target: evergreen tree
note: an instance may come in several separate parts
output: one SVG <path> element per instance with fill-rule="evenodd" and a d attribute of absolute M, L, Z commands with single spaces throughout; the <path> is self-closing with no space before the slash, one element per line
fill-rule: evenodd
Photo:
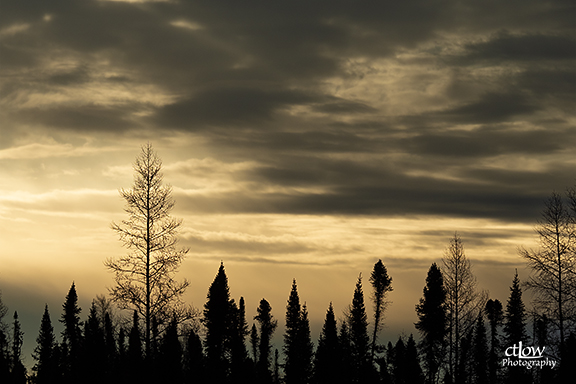
<path fill-rule="evenodd" d="M 231 313 L 232 317 L 230 333 L 230 374 L 231 382 L 243 382 L 250 375 L 250 371 L 248 361 L 248 353 L 245 342 L 246 337 L 249 333 L 245 313 L 245 305 L 244 298 L 242 296 L 237 307 L 233 299 L 231 301 Z"/>
<path fill-rule="evenodd" d="M 384 317 L 384 312 L 388 303 L 386 300 L 387 293 L 393 290 L 392 285 L 392 278 L 388 276 L 387 270 L 380 259 L 374 266 L 370 278 L 370 282 L 373 288 L 373 294 L 372 298 L 374 303 L 374 326 L 371 345 L 371 361 L 374 362 L 376 350 L 378 332 L 381 330 Z"/>
<path fill-rule="evenodd" d="M 259 358 L 256 364 L 256 370 L 258 382 L 264 384 L 268 384 L 272 382 L 272 374 L 270 370 L 271 356 L 270 357 L 271 347 L 271 339 L 274 332 L 277 327 L 277 320 L 274 319 L 271 313 L 271 305 L 264 299 L 262 299 L 257 309 L 257 315 L 253 318 L 257 320 L 260 326 L 260 332 L 259 352 L 258 350 Z"/>
<path fill-rule="evenodd" d="M 36 373 L 36 384 L 48 384 L 56 381 L 55 370 L 57 363 L 54 359 L 54 353 L 55 341 L 54 332 L 47 303 L 42 318 L 38 337 L 36 338 L 37 344 L 34 350 L 33 357 L 36 362 L 33 369 Z"/>
<path fill-rule="evenodd" d="M 62 332 L 64 347 L 62 358 L 63 356 L 64 381 L 74 383 L 79 381 L 81 376 L 82 337 L 80 317 L 79 316 L 81 309 L 78 305 L 78 298 L 75 286 L 75 283 L 73 283 L 65 299 L 63 306 L 63 312 L 60 321 L 65 326 Z"/>
<path fill-rule="evenodd" d="M 332 304 L 331 302 L 327 311 L 324 324 L 318 341 L 318 345 L 314 361 L 314 382 L 318 384 L 325 383 L 337 383 L 341 376 L 341 353 L 338 336 L 337 324 Z"/>
<path fill-rule="evenodd" d="M 129 376 L 134 382 L 138 382 L 144 378 L 148 372 L 143 372 L 144 367 L 144 363 L 142 345 L 141 335 L 138 312 L 134 309 L 132 327 L 129 333 L 128 340 L 128 344 L 126 360 L 126 369 Z"/>
<path fill-rule="evenodd" d="M 104 356 L 105 364 L 105 380 L 107 383 L 114 382 L 118 381 L 117 369 L 118 365 L 118 351 L 116 345 L 114 326 L 111 319 L 110 315 L 107 311 L 104 316 L 104 340 L 105 358 Z"/>
<path fill-rule="evenodd" d="M 312 348 L 309 325 L 306 310 L 301 307 L 295 278 L 294 278 L 286 310 L 286 330 L 284 336 L 284 353 L 286 357 L 284 368 L 285 376 L 285 380 L 287 384 L 304 384 L 309 382 L 311 371 Z"/>
<path fill-rule="evenodd" d="M 207 296 L 207 300 L 204 306 L 204 316 L 203 321 L 206 328 L 206 348 L 207 368 L 213 375 L 214 382 L 224 382 L 228 376 L 229 370 L 231 321 L 233 316 L 229 290 L 228 282 L 223 263 L 221 263 L 217 274 L 209 289 Z"/>
<path fill-rule="evenodd" d="M 428 272 L 422 298 L 416 307 L 416 311 L 419 319 L 415 324 L 416 329 L 420 330 L 421 338 L 420 347 L 424 360 L 424 366 L 426 370 L 426 380 L 428 384 L 434 384 L 438 382 L 440 370 L 439 369 L 444 359 L 445 347 L 445 337 L 447 328 L 446 295 L 442 274 L 436 263 L 433 263 Z"/>
<path fill-rule="evenodd" d="M 206 383 L 206 376 L 204 360 L 205 360 L 203 351 L 202 342 L 198 334 L 194 329 L 190 329 L 187 339 L 184 360 L 184 374 L 186 383 L 202 384 Z"/>
<path fill-rule="evenodd" d="M 473 354 L 474 374 L 474 378 L 473 382 L 476 384 L 486 384 L 489 382 L 488 367 L 488 349 L 483 314 L 478 317 L 474 333 Z"/>
<path fill-rule="evenodd" d="M 7 382 L 9 378 L 9 346 L 7 330 L 7 326 L 4 322 L 4 318 L 8 311 L 8 309 L 5 305 L 2 300 L 2 293 L 0 290 L 0 382 Z"/>
<path fill-rule="evenodd" d="M 406 347 L 404 359 L 405 361 L 406 372 L 405 376 L 407 384 L 424 384 L 425 380 L 420 363 L 415 341 L 411 333 L 406 343 Z"/>
<path fill-rule="evenodd" d="M 27 380 L 26 369 L 22 362 L 22 353 L 23 337 L 24 333 L 22 332 L 17 312 L 14 312 L 13 331 L 11 357 L 11 363 L 10 382 L 13 384 L 25 384 Z"/>
<path fill-rule="evenodd" d="M 338 370 L 340 374 L 340 380 L 337 381 L 337 383 L 348 384 L 353 381 L 354 370 L 353 359 L 353 354 L 352 343 L 348 323 L 348 321 L 342 321 L 341 324 L 338 340 L 341 355 L 342 363 L 340 369 Z"/>
<path fill-rule="evenodd" d="M 491 299 L 487 301 L 485 309 L 490 326 L 490 348 L 488 361 L 489 381 L 490 384 L 495 384 L 498 382 L 499 370 L 500 366 L 498 360 L 498 354 L 500 350 L 500 342 L 498 332 L 498 328 L 503 324 L 503 308 L 501 302 L 498 300 L 493 300 Z"/>
<path fill-rule="evenodd" d="M 518 275 L 516 271 L 510 290 L 510 295 L 506 307 L 504 326 L 504 333 L 506 341 L 506 346 L 509 347 L 516 345 L 521 341 L 525 343 L 528 338 L 526 330 L 526 313 L 524 304 L 522 300 L 522 292 Z M 509 367 L 507 370 L 507 383 L 514 384 L 521 384 L 529 382 L 530 377 L 524 367 Z"/>
<path fill-rule="evenodd" d="M 460 342 L 459 351 L 459 357 L 458 363 L 456 367 L 455 380 L 454 382 L 458 384 L 464 384 L 471 383 L 474 371 L 473 341 L 474 335 L 474 329 L 469 329 Z"/>
<path fill-rule="evenodd" d="M 181 344 L 178 337 L 177 319 L 175 317 L 166 329 L 161 342 L 159 350 L 159 374 L 158 376 L 162 382 L 177 384 L 182 383 L 183 378 L 182 365 L 182 358 L 183 352 Z"/>
<path fill-rule="evenodd" d="M 250 341 L 253 359 L 255 364 L 258 361 L 259 357 L 259 352 L 258 354 L 259 346 L 259 337 L 257 328 L 255 324 L 253 324 L 250 333 Z"/>
<path fill-rule="evenodd" d="M 97 314 L 95 303 L 93 301 L 90 309 L 88 318 L 84 325 L 85 327 L 84 335 L 83 356 L 82 368 L 83 380 L 88 383 L 99 383 L 103 382 L 106 369 L 106 354 L 104 332 Z"/>
<path fill-rule="evenodd" d="M 367 383 L 373 375 L 373 367 L 370 359 L 369 350 L 368 323 L 367 316 L 364 303 L 364 299 L 362 287 L 362 277 L 360 273 L 355 289 L 349 316 L 352 359 L 353 383 Z"/>

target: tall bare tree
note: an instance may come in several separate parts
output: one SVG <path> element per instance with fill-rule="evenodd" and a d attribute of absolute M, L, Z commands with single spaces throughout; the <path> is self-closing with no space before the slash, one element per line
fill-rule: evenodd
<path fill-rule="evenodd" d="M 560 194 L 554 193 L 546 200 L 544 210 L 535 230 L 540 239 L 540 248 L 535 250 L 520 249 L 519 253 L 527 262 L 533 272 L 526 283 L 526 287 L 535 293 L 535 304 L 538 311 L 546 314 L 559 333 L 561 344 L 567 337 L 567 326 L 573 326 L 576 319 L 576 192 L 571 188 L 568 193 L 568 205 L 564 202 Z"/>
<path fill-rule="evenodd" d="M 460 377 L 453 377 L 460 362 L 460 343 L 464 336 L 470 333 L 487 300 L 487 293 L 483 291 L 478 291 L 476 279 L 471 270 L 471 264 L 464 252 L 464 248 L 460 236 L 455 233 L 442 260 L 443 264 L 442 272 L 446 291 L 446 301 L 448 321 L 448 372 L 454 379 L 456 383 L 460 382 Z"/>
<path fill-rule="evenodd" d="M 151 336 L 151 325 L 153 317 L 165 328 L 174 316 L 180 321 L 190 318 L 193 312 L 180 299 L 190 282 L 185 280 L 178 282 L 173 277 L 187 253 L 188 249 L 177 249 L 177 230 L 183 221 L 171 217 L 170 212 L 174 206 L 171 187 L 163 184 L 162 163 L 149 143 L 142 148 L 134 164 L 134 186 L 127 190 L 121 189 L 120 194 L 126 203 L 125 211 L 128 215 L 128 219 L 124 220 L 120 224 L 112 223 L 112 229 L 117 232 L 122 242 L 131 252 L 127 255 L 119 258 L 106 260 L 104 265 L 115 274 L 115 285 L 110 291 L 112 298 L 123 308 L 137 309 L 145 321 L 145 342 L 146 356 L 150 354 Z"/>

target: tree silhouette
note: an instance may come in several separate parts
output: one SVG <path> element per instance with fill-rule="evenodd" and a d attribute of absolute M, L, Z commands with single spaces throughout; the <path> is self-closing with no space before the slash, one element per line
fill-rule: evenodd
<path fill-rule="evenodd" d="M 81 309 L 78 305 L 78 298 L 75 286 L 73 282 L 63 305 L 63 312 L 60 321 L 64 326 L 62 333 L 63 338 L 62 353 L 64 382 L 77 382 L 81 375 L 82 335 L 80 318 L 79 316 Z"/>
<path fill-rule="evenodd" d="M 136 382 L 141 380 L 150 372 L 143 372 L 144 365 L 144 361 L 142 353 L 142 348 L 141 333 L 140 329 L 138 311 L 134 310 L 133 313 L 133 317 L 132 326 L 128 338 L 128 344 L 126 360 L 127 372 L 130 378 Z"/>
<path fill-rule="evenodd" d="M 137 309 L 145 321 L 145 353 L 149 356 L 151 345 L 151 322 L 154 317 L 165 327 L 175 315 L 179 322 L 193 317 L 191 309 L 183 304 L 181 297 L 189 284 L 186 280 L 178 283 L 173 277 L 187 253 L 186 249 L 176 249 L 177 231 L 183 221 L 170 218 L 170 212 L 174 206 L 171 187 L 163 185 L 163 176 L 161 172 L 162 162 L 153 150 L 151 145 L 147 144 L 142 149 L 134 164 L 134 184 L 131 190 L 121 190 L 120 194 L 126 203 L 127 220 L 123 220 L 121 224 L 112 223 L 112 229 L 118 233 L 121 241 L 132 253 L 116 259 L 107 259 L 104 264 L 114 273 L 116 285 L 110 291 L 112 297 L 123 308 Z"/>
<path fill-rule="evenodd" d="M 476 384 L 486 384 L 489 382 L 488 357 L 488 348 L 486 336 L 486 330 L 482 313 L 477 320 L 474 332 L 473 359 L 473 366 L 474 378 L 473 382 Z"/>
<path fill-rule="evenodd" d="M 465 255 L 462 241 L 459 235 L 455 233 L 442 260 L 443 264 L 442 272 L 446 291 L 446 297 L 448 321 L 448 375 L 455 379 L 456 368 L 461 367 L 460 361 L 461 343 L 465 335 L 471 334 L 476 319 L 484 307 L 487 298 L 485 292 L 477 292 L 476 287 L 476 279 L 472 273 L 470 262 Z"/>
<path fill-rule="evenodd" d="M 159 353 L 158 376 L 162 382 L 177 384 L 181 383 L 183 379 L 182 362 L 183 350 L 178 337 L 178 327 L 177 320 L 173 319 L 165 330 L 160 344 Z"/>
<path fill-rule="evenodd" d="M 521 341 L 526 342 L 528 338 L 526 330 L 526 312 L 524 304 L 522 300 L 522 291 L 520 285 L 520 281 L 516 270 L 510 290 L 510 295 L 506 307 L 504 325 L 504 333 L 507 347 L 517 344 Z M 507 383 L 514 384 L 528 383 L 531 379 L 523 367 L 512 366 L 514 367 L 507 367 Z"/>
<path fill-rule="evenodd" d="M 538 311 L 546 314 L 559 333 L 559 348 L 562 355 L 562 344 L 567 335 L 567 325 L 574 326 L 576 319 L 576 192 L 573 187 L 568 193 L 569 201 L 568 206 L 563 200 L 561 195 L 554 193 L 545 201 L 545 208 L 536 228 L 536 232 L 539 236 L 540 246 L 539 250 L 532 250 L 520 249 L 520 254 L 527 262 L 532 272 L 525 284 L 527 288 L 535 293 L 534 303 Z"/>
<path fill-rule="evenodd" d="M 446 294 L 443 277 L 441 271 L 434 262 L 429 269 L 422 297 L 416 306 L 416 310 L 419 320 L 415 324 L 416 329 L 420 331 L 421 336 L 420 349 L 422 353 L 424 361 L 424 366 L 426 370 L 426 380 L 428 384 L 433 384 L 437 383 L 439 379 L 440 367 L 444 359 L 445 347 L 445 337 L 447 329 Z"/>
<path fill-rule="evenodd" d="M 9 352 L 8 347 L 9 343 L 8 341 L 7 326 L 4 322 L 4 318 L 8 311 L 8 309 L 3 302 L 2 297 L 2 291 L 0 291 L 0 382 L 7 382 L 9 378 Z"/>
<path fill-rule="evenodd" d="M 188 383 L 201 384 L 206 383 L 205 370 L 205 358 L 204 356 L 202 342 L 197 332 L 192 327 L 188 334 L 184 358 L 184 372 L 185 382 Z"/>
<path fill-rule="evenodd" d="M 392 285 L 392 278 L 388 276 L 387 270 L 380 259 L 374 266 L 370 276 L 370 282 L 373 288 L 373 292 L 372 296 L 374 307 L 374 326 L 370 351 L 372 363 L 373 361 L 374 363 L 376 350 L 378 332 L 381 330 L 384 316 L 384 312 L 388 303 L 386 300 L 387 293 L 393 290 Z"/>
<path fill-rule="evenodd" d="M 223 263 L 221 263 L 217 274 L 208 291 L 207 300 L 204 306 L 204 315 L 203 322 L 206 328 L 206 349 L 207 367 L 208 371 L 212 373 L 214 381 L 220 382 L 224 382 L 228 376 L 230 367 L 230 352 L 231 330 L 233 312 L 230 297 L 228 282 Z"/>
<path fill-rule="evenodd" d="M 83 356 L 82 372 L 83 380 L 88 383 L 99 383 L 103 382 L 106 369 L 106 350 L 104 330 L 97 315 L 94 300 L 90 308 L 88 319 L 84 324 L 84 331 Z"/>
<path fill-rule="evenodd" d="M 277 326 L 277 320 L 274 319 L 271 313 L 271 305 L 264 299 L 262 299 L 257 309 L 257 315 L 253 318 L 258 321 L 260 328 L 260 334 L 259 349 L 258 353 L 259 357 L 256 366 L 257 379 L 259 383 L 267 384 L 272 382 L 272 374 L 270 370 L 271 358 L 270 354 L 271 350 L 271 342 L 272 336 Z"/>
<path fill-rule="evenodd" d="M 358 383 L 366 383 L 373 378 L 374 370 L 370 357 L 369 352 L 368 321 L 364 303 L 364 299 L 362 285 L 362 277 L 360 273 L 356 284 L 349 315 L 351 350 L 351 355 L 353 382 Z"/>
<path fill-rule="evenodd" d="M 27 380 L 26 377 L 26 369 L 22 362 L 22 351 L 23 337 L 24 333 L 22 331 L 17 312 L 15 310 L 13 320 L 13 334 L 12 338 L 11 359 L 11 363 L 10 382 L 13 384 L 25 384 Z"/>
<path fill-rule="evenodd" d="M 33 357 L 36 362 L 33 369 L 36 373 L 36 384 L 47 384 L 55 382 L 57 378 L 55 374 L 55 370 L 57 363 L 54 359 L 54 352 L 55 338 L 47 303 L 42 318 L 38 337 L 36 338 L 37 344 L 34 350 Z"/>
<path fill-rule="evenodd" d="M 318 342 L 318 345 L 314 360 L 314 383 L 320 384 L 323 383 L 337 383 L 341 377 L 342 360 L 340 344 L 338 338 L 337 324 L 332 304 L 331 302 L 326 313 L 325 320 Z"/>
<path fill-rule="evenodd" d="M 498 328 L 502 325 L 504 317 L 502 303 L 498 300 L 493 300 L 491 299 L 486 302 L 485 310 L 490 327 L 490 348 L 488 361 L 489 383 L 494 384 L 498 382 L 499 370 L 500 365 L 498 363 L 498 352 L 500 352 L 500 342 L 498 334 Z"/>
<path fill-rule="evenodd" d="M 284 353 L 286 358 L 284 366 L 285 380 L 287 384 L 304 384 L 308 383 L 311 375 L 313 347 L 310 338 L 310 329 L 306 309 L 301 307 L 297 288 L 296 280 L 294 278 L 286 309 L 286 329 L 284 335 Z"/>

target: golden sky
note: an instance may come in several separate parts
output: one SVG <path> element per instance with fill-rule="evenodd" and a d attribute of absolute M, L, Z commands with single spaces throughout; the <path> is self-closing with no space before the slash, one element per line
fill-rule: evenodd
<path fill-rule="evenodd" d="M 18 310 L 25 327 L 25 348 L 32 349 L 46 301 L 55 323 L 68 287 L 75 281 L 85 315 L 92 298 L 107 291 L 113 281 L 102 260 L 125 253 L 109 224 L 124 219 L 123 204 L 117 190 L 132 186 L 132 164 L 142 145 L 149 141 L 163 161 L 165 182 L 172 185 L 176 204 L 173 216 L 184 219 L 179 242 L 191 250 L 178 275 L 192 281 L 186 299 L 201 308 L 221 260 L 225 265 L 234 298 L 245 296 L 249 317 L 264 296 L 282 325 L 292 278 L 297 279 L 301 300 L 307 302 L 316 338 L 330 300 L 340 314 L 351 301 L 356 277 L 363 272 L 367 297 L 372 265 L 381 258 L 394 282 L 384 339 L 414 332 L 414 307 L 420 297 L 429 265 L 440 260 L 452 234 L 459 232 L 481 288 L 490 290 L 490 296 L 504 301 L 516 267 L 522 277 L 528 276 L 516 249 L 538 246 L 533 229 L 547 196 L 574 184 L 576 136 L 574 111 L 576 95 L 574 4 L 569 1 L 462 2 L 453 0 L 389 2 L 320 1 L 316 2 L 112 1 L 4 1 L 0 20 L 0 289 L 10 310 Z"/>

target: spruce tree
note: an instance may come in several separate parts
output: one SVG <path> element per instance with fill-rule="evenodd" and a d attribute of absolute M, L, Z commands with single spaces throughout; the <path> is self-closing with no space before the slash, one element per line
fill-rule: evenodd
<path fill-rule="evenodd" d="M 439 369 L 444 358 L 446 344 L 445 343 L 445 337 L 447 329 L 446 294 L 442 274 L 436 263 L 433 263 L 428 272 L 422 298 L 416 308 L 419 321 L 414 324 L 421 334 L 420 348 L 424 361 L 424 365 L 426 372 L 426 380 L 428 384 L 434 384 L 438 382 L 439 378 Z"/>
<path fill-rule="evenodd" d="M 84 325 L 85 326 L 84 337 L 82 370 L 85 383 L 99 383 L 103 382 L 106 369 L 106 353 L 105 346 L 104 331 L 100 323 L 96 310 L 95 304 L 93 301 L 90 309 L 88 318 Z"/>
<path fill-rule="evenodd" d="M 246 336 L 249 334 L 248 327 L 246 320 L 244 299 L 242 296 L 237 307 L 233 299 L 231 301 L 231 314 L 232 316 L 230 332 L 230 374 L 231 382 L 239 382 L 246 381 L 246 379 L 249 375 L 248 353 L 245 342 Z"/>
<path fill-rule="evenodd" d="M 524 304 L 522 300 L 522 291 L 520 285 L 520 281 L 516 270 L 510 290 L 510 295 L 506 307 L 504 326 L 504 332 L 506 343 L 505 347 L 511 347 L 521 341 L 525 343 L 528 338 L 526 330 L 526 313 Z M 508 367 L 506 378 L 508 384 L 521 384 L 529 382 L 530 377 L 525 367 Z"/>
<path fill-rule="evenodd" d="M 11 354 L 11 366 L 10 379 L 12 384 L 26 384 L 26 369 L 22 362 L 22 353 L 23 337 L 24 333 L 22 331 L 17 312 L 14 312 L 13 331 Z"/>
<path fill-rule="evenodd" d="M 502 325 L 504 316 L 502 304 L 499 300 L 495 300 L 489 299 L 486 304 L 485 310 L 490 327 L 490 348 L 488 360 L 489 382 L 491 384 L 496 384 L 498 380 L 500 365 L 498 361 L 498 354 L 500 351 L 500 340 L 498 332 L 498 328 Z"/>
<path fill-rule="evenodd" d="M 158 376 L 162 382 L 178 384 L 182 382 L 183 378 L 182 365 L 182 359 L 183 351 L 178 336 L 177 318 L 174 318 L 167 327 L 162 338 L 159 349 L 159 374 Z"/>
<path fill-rule="evenodd" d="M 374 266 L 370 278 L 370 282 L 373 288 L 373 293 L 372 297 L 374 305 L 374 322 L 371 346 L 370 357 L 373 363 L 375 361 L 375 357 L 377 344 L 377 336 L 383 325 L 384 312 L 388 303 L 386 299 L 387 293 L 393 290 L 392 285 L 392 278 L 388 276 L 387 270 L 380 259 Z"/>
<path fill-rule="evenodd" d="M 230 336 L 232 316 L 233 316 L 227 276 L 226 275 L 223 263 L 221 263 L 216 276 L 208 291 L 207 300 L 204 306 L 204 316 L 203 321 L 206 328 L 206 349 L 207 367 L 208 371 L 213 373 L 213 379 L 217 382 L 224 382 L 228 376 L 230 367 L 229 356 L 230 358 Z"/>
<path fill-rule="evenodd" d="M 34 350 L 33 357 L 36 362 L 33 369 L 36 373 L 36 384 L 48 384 L 56 381 L 55 373 L 54 371 L 57 363 L 54 359 L 55 338 L 47 303 L 42 318 L 38 337 L 36 338 L 37 344 Z"/>
<path fill-rule="evenodd" d="M 75 286 L 73 282 L 63 305 L 63 312 L 60 321 L 65 326 L 62 332 L 63 340 L 65 347 L 63 351 L 64 379 L 65 382 L 79 382 L 81 375 L 82 337 L 80 317 L 79 316 L 81 309 L 78 305 L 78 298 Z"/>
<path fill-rule="evenodd" d="M 345 319 L 347 320 L 341 322 L 341 325 L 339 333 L 338 342 L 340 350 L 342 362 L 340 369 L 338 370 L 340 374 L 340 379 L 336 382 L 344 384 L 344 383 L 348 384 L 352 382 L 354 374 L 353 355 L 352 345 L 348 322 L 349 319 Z"/>
<path fill-rule="evenodd" d="M 114 326 L 111 319 L 110 315 L 107 311 L 104 316 L 104 339 L 105 357 L 104 356 L 105 363 L 105 382 L 113 382 L 118 379 L 117 368 L 119 364 L 118 359 L 118 351 L 116 345 Z"/>
<path fill-rule="evenodd" d="M 487 384 L 489 381 L 488 358 L 488 348 L 486 336 L 486 328 L 485 328 L 483 315 L 480 315 L 477 320 L 476 326 L 474 332 L 473 355 L 474 381 L 475 384 Z"/>
<path fill-rule="evenodd" d="M 206 383 L 205 360 L 203 349 L 202 342 L 197 332 L 192 327 L 188 334 L 184 358 L 184 375 L 185 383 L 203 384 Z"/>
<path fill-rule="evenodd" d="M 423 384 L 425 380 L 420 363 L 418 352 L 415 341 L 411 333 L 406 343 L 405 355 L 404 357 L 406 370 L 405 379 L 407 384 Z"/>
<path fill-rule="evenodd" d="M 3 320 L 8 311 L 8 309 L 5 305 L 2 300 L 2 293 L 0 290 L 0 382 L 7 382 L 9 378 L 9 346 L 7 330 L 7 326 Z"/>
<path fill-rule="evenodd" d="M 362 287 L 362 277 L 360 273 L 355 289 L 349 316 L 352 359 L 353 382 L 358 383 L 366 383 L 372 375 L 373 368 L 371 362 L 369 352 L 368 322 L 364 302 L 364 297 Z"/>
<path fill-rule="evenodd" d="M 312 348 L 309 325 L 307 317 L 307 312 L 301 307 L 295 278 L 294 278 L 286 310 L 286 330 L 284 336 L 284 353 L 286 358 L 284 367 L 285 377 L 286 384 L 304 384 L 309 382 L 311 371 Z"/>
<path fill-rule="evenodd" d="M 314 383 L 320 384 L 323 383 L 337 383 L 341 376 L 341 355 L 338 337 L 337 324 L 332 304 L 331 302 L 326 313 L 325 321 L 318 341 L 318 345 L 314 361 Z"/>
<path fill-rule="evenodd" d="M 259 351 L 259 337 L 257 328 L 255 324 L 253 324 L 250 333 L 250 342 L 252 353 L 252 355 L 255 365 L 258 360 L 259 356 L 258 349 Z"/>
<path fill-rule="evenodd" d="M 144 363 L 141 335 L 138 312 L 134 309 L 132 326 L 128 338 L 128 344 L 126 360 L 126 367 L 128 375 L 136 382 L 145 377 L 148 372 L 142 372 L 145 368 Z"/>
<path fill-rule="evenodd" d="M 277 320 L 274 319 L 271 312 L 272 308 L 266 299 L 262 299 L 257 309 L 257 315 L 253 318 L 257 320 L 260 326 L 260 331 L 259 352 L 258 350 L 259 357 L 256 366 L 257 381 L 262 384 L 268 384 L 272 382 L 272 374 L 270 370 L 271 360 L 271 342 L 272 336 L 277 327 Z"/>

